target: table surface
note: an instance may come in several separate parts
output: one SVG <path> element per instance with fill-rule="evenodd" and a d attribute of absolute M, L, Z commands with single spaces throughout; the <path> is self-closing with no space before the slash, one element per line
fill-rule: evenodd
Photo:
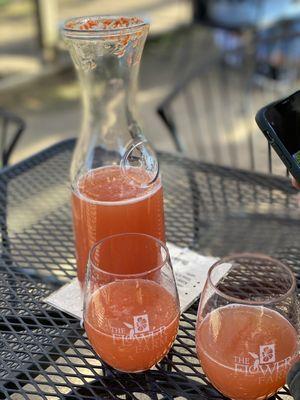
<path fill-rule="evenodd" d="M 70 209 L 68 176 L 74 141 L 70 140 L 56 145 L 17 165 L 3 171 L 0 175 L 0 223 L 1 227 L 0 284 L 0 399 L 127 399 L 224 399 L 208 382 L 202 371 L 196 356 L 194 338 L 197 303 L 182 315 L 178 337 L 168 357 L 149 372 L 140 374 L 123 374 L 102 365 L 89 344 L 78 321 L 42 302 L 45 297 L 76 275 Z M 205 164 L 168 154 L 159 154 L 164 186 L 166 223 L 168 240 L 180 246 L 187 246 L 206 255 L 221 256 L 240 251 L 259 251 L 279 258 L 291 266 L 295 272 L 299 284 L 300 270 L 299 238 L 300 230 L 298 204 L 298 196 L 286 179 L 241 171 Z M 291 399 L 285 387 L 274 399 Z"/>

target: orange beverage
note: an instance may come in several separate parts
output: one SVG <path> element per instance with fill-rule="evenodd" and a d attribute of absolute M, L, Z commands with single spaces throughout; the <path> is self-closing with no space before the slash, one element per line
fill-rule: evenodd
<path fill-rule="evenodd" d="M 196 343 L 197 351 L 203 370 L 214 386 L 225 395 L 236 400 L 247 400 L 264 399 L 285 384 L 287 373 L 297 356 L 297 334 L 293 326 L 282 316 L 278 312 L 262 306 L 236 305 L 230 305 L 213 310 L 199 323 L 196 335 Z"/>
<path fill-rule="evenodd" d="M 119 370 L 127 372 L 136 372 L 149 369 L 166 355 L 172 345 L 177 333 L 179 321 L 179 309 L 175 298 L 163 287 L 153 281 L 144 279 L 126 279 L 112 282 L 96 290 L 88 302 L 84 318 L 84 324 L 87 335 L 92 346 L 100 357 L 111 366 Z"/>
<path fill-rule="evenodd" d="M 152 185 L 145 187 L 142 183 L 148 180 L 147 172 L 140 168 L 131 167 L 125 175 L 119 166 L 109 166 L 92 170 L 80 179 L 72 195 L 73 221 L 74 227 L 78 278 L 83 284 L 89 252 L 92 245 L 98 241 L 108 236 L 119 233 L 132 232 L 145 233 L 165 241 L 163 201 L 163 193 L 160 178 Z"/>

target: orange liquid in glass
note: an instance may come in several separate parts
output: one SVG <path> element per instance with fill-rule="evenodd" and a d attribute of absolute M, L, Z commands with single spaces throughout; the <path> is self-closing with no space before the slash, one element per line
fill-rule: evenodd
<path fill-rule="evenodd" d="M 87 307 L 84 324 L 87 335 L 92 346 L 98 355 L 111 366 L 119 370 L 127 372 L 136 372 L 149 369 L 159 361 L 167 354 L 175 339 L 177 333 L 179 321 L 179 312 L 177 304 L 174 298 L 167 290 L 150 280 L 135 279 L 129 280 L 115 281 L 97 290 L 93 295 Z"/>
<path fill-rule="evenodd" d="M 208 314 L 197 328 L 196 337 L 196 343 L 197 351 L 203 370 L 214 386 L 221 392 L 232 399 L 241 400 L 249 400 L 262 399 L 267 397 L 285 384 L 287 373 L 297 356 L 297 334 L 292 325 L 276 311 L 263 307 L 240 305 L 232 305 L 217 309 Z"/>
<path fill-rule="evenodd" d="M 93 244 L 102 239 L 113 234 L 134 232 L 148 234 L 165 242 L 163 199 L 163 193 L 160 179 L 150 187 L 142 187 L 138 182 L 145 182 L 146 172 L 138 168 L 130 168 L 126 177 L 118 166 L 111 167 L 104 167 L 92 170 L 78 181 L 77 187 L 72 196 L 73 221 L 74 227 L 78 278 L 80 282 L 84 282 L 85 274 L 89 251 Z"/>

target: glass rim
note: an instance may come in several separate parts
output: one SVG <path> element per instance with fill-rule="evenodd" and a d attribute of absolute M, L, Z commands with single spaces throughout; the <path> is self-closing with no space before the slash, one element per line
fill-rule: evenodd
<path fill-rule="evenodd" d="M 221 258 L 217 261 L 210 267 L 208 271 L 207 280 L 213 288 L 217 294 L 226 299 L 232 301 L 236 303 L 255 305 L 260 305 L 276 303 L 283 300 L 289 296 L 295 291 L 296 285 L 296 279 L 294 274 L 291 268 L 280 261 L 274 258 L 264 254 L 260 253 L 250 253 L 247 252 L 243 253 L 234 253 L 228 256 Z M 216 268 L 222 264 L 227 263 L 234 260 L 240 259 L 245 257 L 271 261 L 278 266 L 284 269 L 289 275 L 291 279 L 291 284 L 288 290 L 284 293 L 279 295 L 275 298 L 270 299 L 266 300 L 248 300 L 242 299 L 238 297 L 232 296 L 225 293 L 216 286 L 212 281 L 211 275 Z"/>
<path fill-rule="evenodd" d="M 137 278 L 153 273 L 165 266 L 170 259 L 170 254 L 168 249 L 166 245 L 159 239 L 153 236 L 147 234 L 135 232 L 130 232 L 126 233 L 121 233 L 108 236 L 101 240 L 95 243 L 91 248 L 89 252 L 88 263 L 88 269 L 93 268 L 102 273 L 108 276 L 115 277 L 122 277 L 123 280 L 127 278 L 131 279 L 133 278 Z M 93 260 L 93 256 L 97 248 L 107 241 L 119 237 L 123 236 L 140 236 L 148 238 L 155 242 L 159 244 L 160 248 L 163 248 L 165 252 L 165 255 L 161 263 L 157 266 L 153 268 L 143 272 L 139 273 L 128 273 L 124 274 L 118 273 L 114 273 L 103 270 L 101 267 L 97 266 Z M 88 279 L 88 274 L 86 274 L 86 279 Z"/>
<path fill-rule="evenodd" d="M 144 18 L 133 15 L 86 15 L 84 16 L 72 17 L 65 20 L 63 24 L 62 30 L 63 34 L 72 36 L 72 34 L 76 35 L 80 34 L 81 37 L 116 35 L 122 33 L 126 34 L 142 30 L 142 29 L 151 25 Z M 87 20 L 102 21 L 100 20 L 109 19 L 116 20 L 122 18 L 136 18 L 139 22 L 134 23 L 130 26 L 123 26 L 107 28 L 101 28 L 101 27 L 90 29 L 82 29 L 71 27 L 67 27 L 67 24 L 73 23 L 75 24 L 80 22 L 84 23 L 86 19 Z"/>

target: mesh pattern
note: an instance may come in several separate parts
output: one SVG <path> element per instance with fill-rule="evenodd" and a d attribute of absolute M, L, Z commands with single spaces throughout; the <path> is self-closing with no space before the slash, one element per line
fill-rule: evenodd
<path fill-rule="evenodd" d="M 293 280 L 287 271 L 275 263 L 270 259 L 240 256 L 233 260 L 228 261 L 231 265 L 230 271 L 226 273 L 225 277 L 218 283 L 217 271 L 221 272 L 227 265 L 226 263 L 220 263 L 218 267 L 215 267 L 215 273 L 211 275 L 216 277 L 216 283 L 212 277 L 213 282 L 225 295 L 248 301 L 259 301 L 263 302 L 272 300 L 280 303 L 283 296 L 292 288 Z M 287 297 L 291 297 L 295 294 L 293 293 Z"/>
<path fill-rule="evenodd" d="M 224 399 L 207 381 L 201 370 L 195 351 L 194 337 L 197 305 L 192 306 L 182 317 L 178 337 L 168 357 L 149 372 L 135 375 L 118 373 L 100 362 L 89 345 L 79 322 L 43 303 L 42 299 L 75 275 L 75 264 L 69 201 L 68 174 L 74 141 L 65 141 L 14 167 L 4 170 L 0 177 L 0 221 L 1 229 L 0 294 L 0 399 L 52 399 L 175 399 Z M 221 256 L 234 251 L 261 251 L 277 256 L 292 266 L 298 277 L 300 272 L 298 242 L 300 226 L 295 213 L 297 199 L 288 182 L 283 179 L 252 174 L 196 162 L 161 153 L 160 160 L 163 175 L 168 239 L 180 246 L 188 246 L 203 253 Z M 287 399 L 286 390 L 282 389 L 276 398 Z"/>

